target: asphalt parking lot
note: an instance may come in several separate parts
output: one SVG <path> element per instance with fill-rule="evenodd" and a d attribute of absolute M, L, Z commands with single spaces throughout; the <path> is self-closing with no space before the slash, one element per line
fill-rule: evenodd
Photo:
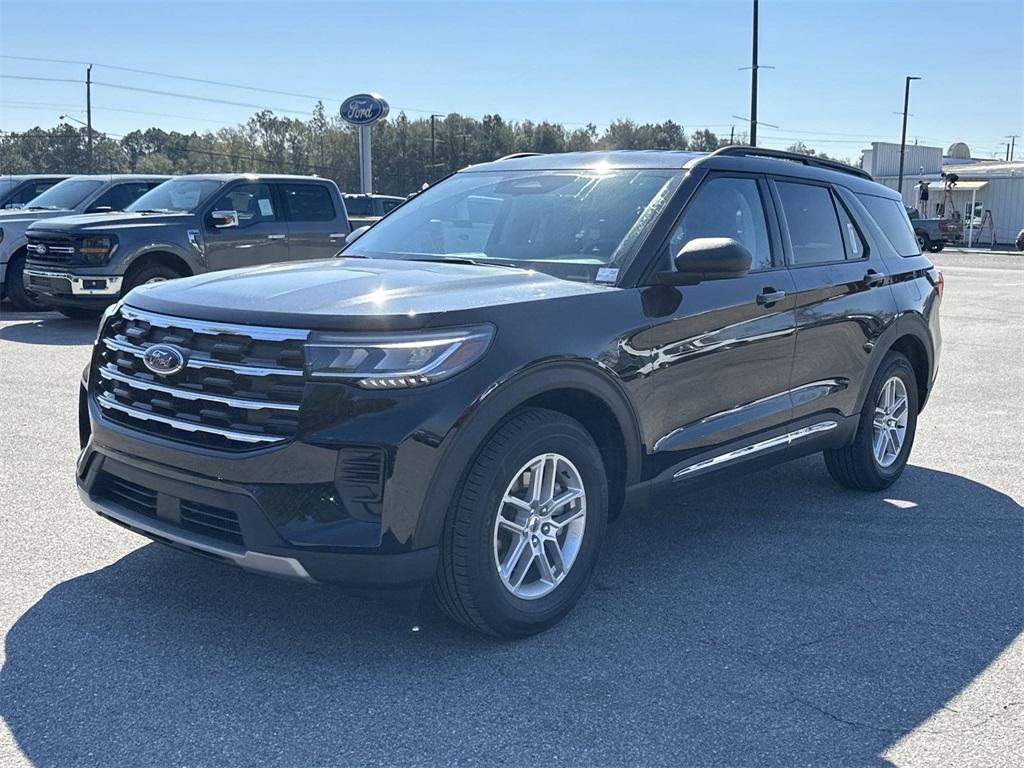
<path fill-rule="evenodd" d="M 947 252 L 934 258 L 946 274 L 940 383 L 922 418 L 911 464 L 902 480 L 885 494 L 856 494 L 833 485 L 816 456 L 634 511 L 613 525 L 593 587 L 567 621 L 541 636 L 509 645 L 467 633 L 447 623 L 427 602 L 387 603 L 351 598 L 330 588 L 293 585 L 250 576 L 154 544 L 99 519 L 79 502 L 72 478 L 77 449 L 75 396 L 95 329 L 51 314 L 3 313 L 0 323 L 0 398 L 4 420 L 0 480 L 0 765 L 401 765 L 466 764 L 528 766 L 595 765 L 1010 765 L 1024 755 L 1024 470 L 1024 256 Z"/>

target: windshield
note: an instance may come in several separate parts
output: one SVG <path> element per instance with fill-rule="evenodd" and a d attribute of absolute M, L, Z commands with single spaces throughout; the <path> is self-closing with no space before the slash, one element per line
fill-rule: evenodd
<path fill-rule="evenodd" d="M 125 210 L 132 212 L 173 212 L 192 213 L 198 208 L 224 184 L 219 180 L 179 178 L 164 182 L 140 197 Z"/>
<path fill-rule="evenodd" d="M 419 194 L 359 238 L 342 254 L 378 258 L 434 260 L 463 260 L 521 266 L 570 279 L 594 281 L 602 269 L 601 281 L 615 282 L 617 272 L 608 271 L 623 266 L 633 248 L 669 200 L 681 180 L 681 170 L 576 170 L 572 171 L 521 171 L 469 172 L 457 174 Z"/>
<path fill-rule="evenodd" d="M 104 184 L 101 180 L 91 179 L 68 179 L 55 185 L 31 200 L 26 205 L 26 209 L 59 210 L 72 210 Z"/>

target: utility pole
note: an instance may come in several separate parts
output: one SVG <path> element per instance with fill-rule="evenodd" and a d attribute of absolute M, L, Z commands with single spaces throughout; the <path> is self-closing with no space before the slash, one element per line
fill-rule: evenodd
<path fill-rule="evenodd" d="M 897 192 L 898 191 L 902 197 L 902 187 L 904 171 L 905 148 L 906 142 L 907 120 L 910 86 L 912 80 L 920 80 L 920 77 L 911 76 L 907 76 L 905 80 L 905 94 L 903 110 L 902 132 L 901 139 Z"/>
<path fill-rule="evenodd" d="M 86 86 L 87 140 L 87 163 L 88 173 L 92 174 L 94 170 L 93 153 L 93 142 L 91 112 L 91 75 L 92 65 L 90 64 L 87 68 Z"/>
<path fill-rule="evenodd" d="M 1019 135 L 1009 135 L 1005 138 L 1011 138 L 1008 149 L 1007 162 L 1013 162 L 1014 158 L 1015 140 Z"/>
<path fill-rule="evenodd" d="M 431 152 L 430 175 L 431 183 L 436 177 L 436 169 L 437 165 L 436 158 L 436 140 L 435 136 L 436 126 L 436 117 L 443 117 L 443 115 L 431 114 L 430 117 L 430 138 Z"/>
<path fill-rule="evenodd" d="M 758 73 L 758 0 L 753 0 L 753 23 L 752 46 L 751 89 L 750 132 L 750 146 L 757 146 L 757 101 Z"/>

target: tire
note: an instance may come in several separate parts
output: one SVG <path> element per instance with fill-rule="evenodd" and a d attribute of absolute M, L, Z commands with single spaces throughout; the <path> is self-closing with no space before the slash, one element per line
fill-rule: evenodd
<path fill-rule="evenodd" d="M 538 633 L 560 621 L 572 608 L 587 588 L 600 548 L 608 517 L 608 491 L 604 465 L 592 437 L 578 422 L 558 412 L 536 408 L 516 410 L 486 441 L 467 471 L 458 495 L 449 510 L 442 535 L 440 559 L 433 590 L 436 602 L 448 616 L 467 627 L 502 638 L 518 638 Z M 551 492 L 556 496 L 570 491 L 578 484 L 585 496 L 558 508 L 551 517 L 536 516 L 541 507 L 523 511 L 531 489 L 518 483 L 532 477 L 528 468 L 534 462 L 546 472 L 555 466 L 558 479 Z M 523 539 L 520 583 L 515 593 L 516 568 L 504 580 L 500 564 L 510 562 L 519 535 L 499 525 L 499 516 L 522 525 L 527 534 Z M 555 562 L 550 536 L 563 537 L 557 549 L 565 559 L 565 569 L 550 566 L 546 582 L 540 565 Z M 543 562 L 531 543 L 539 541 Z M 515 505 L 503 501 L 510 495 L 518 497 Z"/>
<path fill-rule="evenodd" d="M 932 245 L 929 237 L 926 233 L 922 232 L 915 232 L 917 239 L 921 251 L 924 252 L 931 249 Z"/>
<path fill-rule="evenodd" d="M 129 270 L 122 293 L 124 295 L 134 288 L 147 283 L 153 283 L 176 279 L 182 276 L 179 272 L 170 267 L 160 264 L 143 264 Z"/>
<path fill-rule="evenodd" d="M 888 488 L 900 477 L 908 461 L 915 437 L 919 403 L 919 397 L 915 373 L 908 359 L 900 353 L 890 352 L 883 361 L 866 396 L 853 442 L 841 448 L 824 450 L 825 465 L 833 479 L 841 485 L 851 489 L 874 491 Z M 890 451 L 883 462 L 878 459 L 875 449 L 876 432 L 875 427 L 876 408 L 884 386 L 894 378 L 900 380 L 906 399 L 905 433 L 898 450 L 893 457 Z"/>
<path fill-rule="evenodd" d="M 87 320 L 97 320 L 102 314 L 103 310 L 81 307 L 58 307 L 56 310 L 69 319 L 86 321 Z"/>
<path fill-rule="evenodd" d="M 44 303 L 37 294 L 25 289 L 23 275 L 25 260 L 24 255 L 17 255 L 8 263 L 5 280 L 8 296 L 15 309 L 21 311 L 46 311 L 52 309 Z"/>
<path fill-rule="evenodd" d="M 943 244 L 934 244 L 929 246 L 928 250 L 933 253 L 937 253 L 942 251 L 945 246 L 944 242 Z"/>

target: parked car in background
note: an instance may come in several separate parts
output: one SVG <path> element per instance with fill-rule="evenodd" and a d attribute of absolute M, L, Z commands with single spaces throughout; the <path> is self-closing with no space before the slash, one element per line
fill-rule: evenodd
<path fill-rule="evenodd" d="M 105 307 L 136 286 L 216 270 L 280 262 L 334 257 L 350 230 L 339 190 L 333 181 L 314 177 L 254 174 L 216 174 L 178 177 L 150 191 L 118 214 L 73 216 L 37 222 L 28 229 L 28 261 L 24 271 L 27 288 L 69 317 L 98 316 Z"/>
<path fill-rule="evenodd" d="M 694 483 L 820 451 L 834 480 L 850 489 L 881 490 L 898 480 L 911 454 L 918 414 L 928 400 L 938 370 L 942 276 L 919 250 L 899 196 L 857 168 L 801 155 L 731 145 L 713 154 L 631 151 L 517 157 L 469 167 L 430 187 L 348 244 L 338 259 L 203 275 L 135 290 L 105 315 L 81 391 L 79 489 L 87 504 L 104 517 L 158 541 L 252 571 L 310 581 L 339 581 L 358 588 L 401 589 L 432 583 L 437 602 L 456 621 L 493 635 L 516 637 L 540 631 L 560 620 L 587 589 L 609 516 L 631 500 L 680 494 Z"/>
<path fill-rule="evenodd" d="M 395 196 L 371 194 L 361 194 L 347 193 L 343 196 L 349 220 L 353 229 L 365 226 L 371 225 L 395 208 L 405 202 L 406 198 Z"/>
<path fill-rule="evenodd" d="M 922 218 L 920 212 L 915 208 L 906 206 L 907 213 L 910 220 L 921 251 L 940 252 L 946 245 L 960 242 L 962 235 L 962 230 L 958 222 L 943 218 Z"/>
<path fill-rule="evenodd" d="M 33 294 L 25 289 L 23 275 L 27 254 L 27 229 L 33 222 L 79 213 L 120 211 L 143 194 L 170 178 L 169 176 L 140 175 L 81 175 L 70 177 L 56 184 L 32 199 L 21 210 L 0 212 L 0 295 L 6 296 L 18 310 L 44 309 L 44 307 Z"/>
<path fill-rule="evenodd" d="M 29 175 L 14 175 L 0 176 L 0 209 L 16 209 L 21 208 L 34 198 L 61 181 L 69 177 L 65 175 L 57 175 L 31 174 Z"/>

